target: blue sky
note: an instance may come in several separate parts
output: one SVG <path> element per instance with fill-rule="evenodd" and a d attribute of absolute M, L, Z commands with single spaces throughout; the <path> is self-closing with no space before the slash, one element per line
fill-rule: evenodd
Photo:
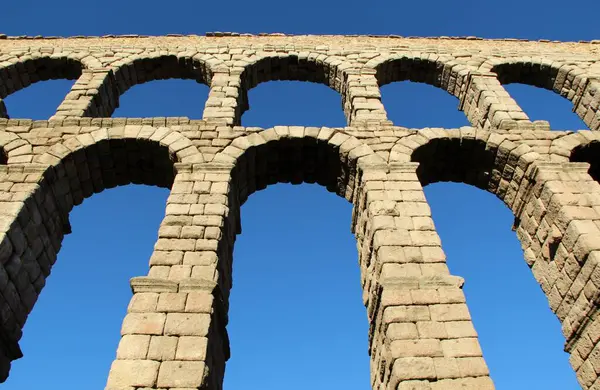
<path fill-rule="evenodd" d="M 225 389 L 331 389 L 364 390 L 369 388 L 369 367 L 366 312 L 362 305 L 355 240 L 350 232 L 351 204 L 316 185 L 278 185 L 253 194 L 242 208 L 243 234 L 238 237 L 234 255 L 234 286 L 231 298 L 229 331 L 232 351 L 225 378 Z M 407 36 L 462 35 L 567 40 L 597 39 L 598 2 L 581 2 L 573 12 L 560 1 L 447 2 L 321 1 L 205 2 L 181 1 L 166 9 L 164 3 L 151 1 L 55 2 L 23 0 L 3 3 L 3 21 L 0 32 L 10 35 L 73 35 L 197 33 L 212 31 L 365 34 L 395 34 Z M 128 278 L 145 274 L 168 194 L 166 189 L 129 185 L 94 195 L 71 212 L 72 234 L 65 238 L 58 260 L 25 329 L 21 344 L 25 357 L 13 363 L 11 376 L 2 389 L 102 389 L 119 340 L 119 328 L 131 295 Z M 511 232 L 512 213 L 495 197 L 471 186 L 440 182 L 425 189 L 452 273 L 466 278 L 465 293 L 493 379 L 499 389 L 579 389 L 565 353 L 559 325 L 525 263 L 515 233 Z M 243 125 L 268 127 L 275 124 L 345 126 L 339 95 L 325 86 L 298 82 L 268 82 L 249 91 L 251 109 L 243 116 Z M 439 126 L 454 127 L 468 124 L 454 97 L 429 85 L 401 82 L 382 87 L 383 101 L 390 117 L 396 124 L 411 127 Z M 168 80 L 135 86 L 124 95 L 115 116 L 185 116 L 200 119 L 208 88 L 192 81 Z M 549 91 L 511 84 L 507 88 L 532 119 L 547 119 L 557 129 L 580 129 L 586 126 L 572 113 L 570 103 Z M 10 117 L 49 118 L 72 84 L 66 81 L 40 82 L 5 99 Z"/>

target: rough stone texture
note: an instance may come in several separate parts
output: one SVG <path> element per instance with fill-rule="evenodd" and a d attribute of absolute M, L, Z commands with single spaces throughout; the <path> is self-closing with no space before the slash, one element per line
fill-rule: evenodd
<path fill-rule="evenodd" d="M 0 380 L 7 378 L 11 361 L 22 356 L 18 344 L 24 324 L 54 264 L 64 235 L 70 233 L 69 211 L 86 198 L 105 189 L 137 182 L 171 189 L 148 274 L 130 280 L 133 294 L 122 328 L 122 338 L 108 378 L 107 390 L 171 389 L 220 389 L 230 348 L 226 329 L 235 237 L 240 231 L 240 207 L 253 192 L 279 182 L 318 183 L 353 203 L 352 230 L 357 239 L 363 296 L 370 325 L 371 382 L 373 389 L 494 389 L 462 291 L 463 279 L 451 275 L 421 187 L 441 180 L 471 184 L 498 196 L 515 215 L 514 226 L 527 262 L 560 321 L 572 365 L 584 389 L 600 388 L 600 320 L 597 314 L 600 300 L 600 131 L 600 46 L 597 41 L 573 43 L 445 38 L 290 36 L 213 33 L 207 36 L 70 38 L 58 39 L 7 38 L 0 40 L 0 98 L 41 80 L 64 78 L 77 80 L 51 120 L 6 119 L 10 113 L 0 99 Z M 296 80 L 322 83 L 339 92 L 349 126 L 342 128 L 283 126 L 265 129 L 240 126 L 242 113 L 249 108 L 248 89 L 271 80 Z M 380 99 L 379 86 L 402 79 L 428 83 L 453 94 L 473 127 L 409 129 L 390 123 Z M 123 93 L 135 84 L 164 78 L 188 78 L 211 86 L 202 121 L 173 118 L 109 118 Z M 552 90 L 568 99 L 590 130 L 550 132 L 547 121 L 531 122 L 502 86 L 515 81 Z"/>

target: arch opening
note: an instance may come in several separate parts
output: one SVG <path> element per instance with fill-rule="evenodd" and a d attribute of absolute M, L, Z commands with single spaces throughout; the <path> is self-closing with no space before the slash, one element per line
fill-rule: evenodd
<path fill-rule="evenodd" d="M 109 102 L 111 116 L 120 105 L 121 96 L 125 94 L 131 88 L 137 85 L 159 80 L 179 79 L 184 80 L 192 80 L 210 87 L 213 74 L 209 67 L 203 61 L 187 57 L 180 57 L 173 55 L 166 55 L 152 58 L 137 59 L 116 69 L 113 78 L 109 79 L 113 85 L 112 101 Z M 194 94 L 198 99 L 193 99 L 190 103 L 202 104 L 201 93 L 200 95 L 197 88 Z M 171 109 L 167 107 L 166 112 L 172 113 Z M 169 87 L 177 84 L 173 83 Z M 191 92 L 190 88 L 187 92 Z"/>
<path fill-rule="evenodd" d="M 497 388 L 526 389 L 538 387 L 545 388 L 579 388 L 575 374 L 569 364 L 569 354 L 563 351 L 565 339 L 562 334 L 560 323 L 548 305 L 548 301 L 528 265 L 523 259 L 523 252 L 516 236 L 509 228 L 513 221 L 513 214 L 492 195 L 474 187 L 452 182 L 438 182 L 425 187 L 424 192 L 432 210 L 432 215 L 452 274 L 463 277 L 466 281 L 463 289 L 476 331 L 492 378 Z M 536 324 L 533 332 L 526 324 Z"/>
<path fill-rule="evenodd" d="M 434 138 L 424 145 L 416 149 L 411 156 L 411 161 L 418 162 L 417 174 L 423 186 L 439 182 L 455 182 L 468 184 L 487 191 L 491 186 L 492 178 L 498 175 L 492 173 L 495 167 L 496 151 L 489 148 L 483 140 L 454 138 L 450 139 L 440 138 Z"/>
<path fill-rule="evenodd" d="M 406 120 L 412 118 L 415 124 L 407 123 L 407 127 L 422 127 L 435 126 L 437 122 L 444 127 L 448 127 L 448 121 L 436 121 L 434 114 L 442 107 L 449 105 L 450 99 L 443 99 L 428 86 L 443 90 L 452 96 L 458 97 L 462 80 L 459 76 L 448 69 L 442 61 L 434 61 L 417 58 L 402 57 L 388 60 L 381 63 L 375 67 L 376 73 L 375 77 L 381 90 L 382 99 L 391 114 L 391 121 L 403 126 Z M 441 115 L 450 117 L 457 127 L 469 124 L 464 114 L 456 115 L 452 111 L 443 109 Z M 412 109 L 423 113 L 417 117 L 427 119 L 416 121 L 416 115 L 405 115 L 392 103 L 392 99 L 397 99 L 408 105 L 405 112 L 410 113 Z M 392 91 L 403 91 L 403 95 L 390 93 Z M 435 106 L 435 110 L 425 110 L 425 108 Z M 397 82 L 402 82 L 401 87 L 396 87 Z M 390 88 L 390 84 L 394 84 L 394 89 Z M 425 83 L 428 87 L 421 85 Z"/>
<path fill-rule="evenodd" d="M 312 388 L 325 384 L 369 387 L 368 325 L 362 300 L 359 269 L 356 265 L 356 242 L 348 227 L 348 216 L 352 214 L 351 204 L 323 191 L 321 187 L 349 200 L 356 174 L 356 163 L 327 141 L 319 141 L 315 137 L 305 136 L 294 138 L 283 138 L 248 148 L 237 160 L 232 177 L 231 195 L 242 205 L 240 214 L 249 219 L 230 254 L 233 259 L 233 287 L 230 306 L 228 331 L 231 341 L 231 356 L 225 375 L 225 388 L 239 387 L 243 383 L 261 383 L 260 388 L 271 389 L 280 388 L 282 381 L 299 371 L 311 373 L 297 378 L 303 387 Z M 268 370 L 278 373 L 266 380 L 260 360 L 275 355 L 280 357 Z M 331 216 L 323 222 L 323 209 Z"/>
<path fill-rule="evenodd" d="M 20 359 L 13 361 L 10 376 L 1 386 L 8 390 L 36 388 L 43 386 L 68 390 L 81 389 L 83 377 L 88 388 L 104 388 L 108 372 L 120 339 L 120 331 L 131 295 L 129 278 L 147 274 L 148 263 L 164 212 L 168 193 L 166 188 L 131 184 L 107 190 L 90 197 L 81 205 L 74 208 L 69 215 L 73 232 L 62 239 L 56 263 L 52 265 L 38 300 L 25 325 L 20 343 L 24 356 Z M 68 375 L 65 367 L 77 371 L 77 375 Z M 48 248 L 44 252 L 49 257 L 54 251 Z M 53 259 L 38 262 L 49 265 Z M 46 221 L 44 229 L 49 230 L 50 224 Z M 60 359 L 55 358 L 60 350 Z M 34 368 L 37 375 L 31 375 Z"/>
<path fill-rule="evenodd" d="M 303 137 L 292 137 L 269 141 L 257 146 L 250 147 L 238 158 L 233 173 L 233 179 L 237 186 L 239 193 L 240 204 L 243 204 L 249 195 L 270 185 L 281 183 L 301 184 L 306 183 L 311 184 L 316 183 L 350 201 L 356 184 L 357 160 L 341 154 L 338 146 L 331 145 L 326 141 L 307 136 Z M 330 134 L 343 134 L 332 132 Z"/>
<path fill-rule="evenodd" d="M 535 280 L 535 272 L 525 272 L 532 267 L 531 260 L 526 257 L 526 262 L 504 260 L 522 258 L 528 243 L 521 241 L 520 249 L 514 234 L 504 227 L 513 221 L 514 215 L 506 198 L 506 192 L 498 191 L 500 181 L 507 177 L 506 172 L 516 169 L 507 167 L 516 161 L 501 157 L 505 153 L 479 139 L 434 139 L 413 151 L 412 160 L 420 163 L 417 173 L 432 211 L 432 216 L 445 251 L 452 274 L 464 277 L 466 281 L 464 289 L 482 349 L 492 377 L 498 388 L 529 388 L 545 382 L 547 387 L 554 387 L 569 388 L 578 386 L 574 373 L 568 363 L 569 354 L 563 352 L 564 340 L 560 323 L 550 309 L 546 296 Z M 527 363 L 543 354 L 544 363 L 533 370 Z M 537 329 L 533 335 L 522 324 L 535 321 Z M 509 207 L 499 207 L 497 199 L 503 200 Z M 516 349 L 524 352 L 517 357 L 513 354 Z M 474 187 L 484 190 L 490 194 L 477 191 Z M 552 375 L 548 375 L 548 367 L 552 367 Z M 497 221 L 505 224 L 502 229 Z M 517 324 L 513 318 L 521 318 Z"/>
<path fill-rule="evenodd" d="M 531 120 L 547 120 L 550 124 L 552 129 L 564 129 L 574 130 L 587 128 L 586 124 L 574 111 L 573 102 L 576 98 L 576 94 L 565 80 L 565 76 L 560 76 L 558 68 L 534 62 L 524 63 L 507 63 L 494 66 L 491 71 L 496 73 L 499 81 L 503 84 L 510 95 L 522 108 Z M 548 93 L 548 91 L 553 92 L 559 96 Z"/>
<path fill-rule="evenodd" d="M 501 84 L 521 83 L 553 91 L 560 94 L 561 91 L 560 86 L 556 85 L 558 73 L 558 69 L 553 67 L 534 62 L 524 63 L 505 63 L 494 66 L 491 71 L 496 73 Z"/>
<path fill-rule="evenodd" d="M 29 59 L 0 69 L 0 117 L 10 118 L 8 116 L 36 119 L 47 119 L 55 113 L 57 108 L 74 85 L 74 81 L 81 77 L 84 67 L 81 63 L 73 59 L 65 57 L 42 57 L 34 59 Z M 43 89 L 43 100 L 37 97 Z M 37 82 L 45 82 L 38 86 Z M 5 99 L 9 107 L 2 101 Z M 35 98 L 36 104 L 31 104 Z M 7 108 L 15 106 L 11 110 Z"/>
<path fill-rule="evenodd" d="M 341 94 L 341 104 L 343 108 L 346 95 L 344 86 L 345 74 L 336 66 L 306 58 L 300 58 L 296 56 L 283 56 L 262 58 L 254 63 L 246 66 L 240 76 L 241 84 L 240 92 L 237 99 L 237 117 L 241 118 L 244 113 L 250 109 L 249 91 L 263 83 L 271 81 L 295 81 L 322 84 Z M 317 102 L 312 93 L 307 93 L 307 87 L 303 86 L 302 95 L 298 98 Z M 290 88 L 288 98 L 297 93 L 297 89 L 292 92 Z M 294 87 L 298 89 L 298 83 L 293 83 Z M 323 116 L 323 119 L 330 120 L 329 117 Z M 250 95 L 261 96 L 252 92 Z M 350 112 L 345 112 L 347 119 Z M 290 82 L 282 85 L 292 85 Z M 312 89 L 313 94 L 317 89 Z M 267 91 L 267 89 L 261 88 L 262 90 Z M 319 125 L 323 125 L 322 121 Z"/>
<path fill-rule="evenodd" d="M 143 184 L 170 189 L 174 176 L 174 163 L 177 157 L 166 146 L 154 141 L 122 138 L 102 140 L 94 144 L 74 150 L 60 158 L 55 157 L 50 167 L 39 173 L 38 180 L 13 186 L 17 196 L 21 196 L 24 201 L 6 227 L 7 234 L 3 236 L 0 257 L 7 280 L 4 286 L 3 297 L 8 298 L 2 301 L 3 309 L 2 334 L 8 339 L 3 341 L 14 347 L 7 362 L 3 362 L 1 376 L 7 375 L 10 361 L 22 356 L 17 343 L 28 315 L 32 310 L 56 260 L 65 235 L 71 233 L 70 213 L 73 207 L 92 195 L 108 188 L 130 184 Z M 10 290 L 13 295 L 4 295 Z"/>
<path fill-rule="evenodd" d="M 380 86 L 399 81 L 410 81 L 424 83 L 446 90 L 448 93 L 453 94 L 449 88 L 448 83 L 443 76 L 444 64 L 440 62 L 436 62 L 417 58 L 402 57 L 386 61 L 376 66 L 376 78 Z"/>
<path fill-rule="evenodd" d="M 408 81 L 390 82 L 381 87 L 382 102 L 386 108 L 389 120 L 396 124 L 411 128 L 439 127 L 456 128 L 471 125 L 464 114 L 456 108 L 457 101 L 451 96 L 443 92 L 437 87 L 427 83 Z"/>
<path fill-rule="evenodd" d="M 164 80 L 155 80 L 136 85 L 132 87 L 124 94 L 120 97 L 119 106 L 113 113 L 112 117 L 143 117 L 145 113 L 151 113 L 155 117 L 164 117 L 171 116 L 186 117 L 190 119 L 202 119 L 204 106 L 209 94 L 209 88 L 204 84 L 196 82 L 192 80 L 172 79 L 166 79 Z M 127 115 L 121 114 L 127 111 Z"/>
<path fill-rule="evenodd" d="M 231 343 L 231 358 L 228 362 L 225 377 L 225 389 L 233 389 L 249 383 L 259 384 L 262 389 L 279 389 L 285 380 L 295 376 L 295 385 L 305 388 L 333 387 L 354 387 L 369 388 L 368 323 L 363 304 L 355 239 L 348 228 L 352 205 L 314 184 L 277 184 L 252 195 L 242 208 L 243 233 L 237 237 L 234 253 L 233 271 L 234 285 L 231 294 L 229 332 Z M 268 366 L 269 376 L 261 360 L 279 357 Z"/>
<path fill-rule="evenodd" d="M 165 146 L 158 142 L 145 139 L 129 138 L 103 140 L 84 148 L 77 150 L 66 156 L 46 174 L 47 179 L 51 184 L 52 190 L 65 211 L 69 212 L 73 205 L 78 205 L 86 198 L 105 189 L 130 184 L 142 184 L 166 188 L 170 188 L 173 182 L 175 173 L 173 164 L 177 161 L 176 155 Z"/>
<path fill-rule="evenodd" d="M 339 94 L 324 85 L 309 82 L 295 81 L 274 81 L 261 84 L 249 91 L 249 98 L 254 104 L 243 116 L 242 121 L 243 126 L 252 126 L 258 123 L 267 128 L 281 124 L 307 126 L 346 127 L 346 120 L 342 111 L 337 107 L 339 100 Z"/>
<path fill-rule="evenodd" d="M 573 162 L 586 162 L 590 164 L 588 172 L 595 181 L 600 182 L 600 159 L 597 157 L 600 156 L 600 141 L 592 141 L 586 144 L 577 147 L 571 152 L 570 161 Z"/>
<path fill-rule="evenodd" d="M 28 87 L 15 92 L 4 99 L 6 110 L 6 118 L 24 118 L 38 120 L 46 120 L 51 117 L 56 113 L 58 108 L 74 85 L 74 81 L 68 80 L 57 79 L 36 83 Z M 43 98 L 38 97 L 42 94 Z"/>
<path fill-rule="evenodd" d="M 545 120 L 549 122 L 551 130 L 572 130 L 587 129 L 587 126 L 579 116 L 572 111 L 573 106 L 570 101 L 540 87 L 529 85 L 522 83 L 511 84 L 505 85 L 505 89 L 518 104 L 527 115 L 531 121 L 540 120 Z"/>

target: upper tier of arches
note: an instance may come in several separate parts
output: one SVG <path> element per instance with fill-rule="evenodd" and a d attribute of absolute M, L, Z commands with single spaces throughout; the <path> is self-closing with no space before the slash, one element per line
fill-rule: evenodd
<path fill-rule="evenodd" d="M 113 54 L 107 57 L 96 57 L 88 53 L 79 52 L 62 55 L 41 53 L 23 55 L 0 63 L 0 117 L 8 117 L 9 113 L 1 99 L 35 82 L 53 79 L 66 79 L 77 80 L 52 119 L 84 117 L 110 117 L 119 103 L 119 97 L 134 85 L 152 81 L 172 78 L 193 80 L 211 87 L 205 106 L 203 119 L 239 126 L 243 112 L 249 109 L 248 91 L 263 82 L 279 80 L 294 80 L 324 84 L 340 94 L 342 109 L 351 127 L 369 123 L 389 124 L 378 87 L 397 81 L 409 81 L 426 83 L 444 90 L 457 98 L 458 109 L 463 111 L 473 126 L 486 129 L 539 129 L 539 125 L 533 124 L 501 85 L 517 82 L 551 90 L 573 102 L 575 111 L 592 131 L 600 129 L 600 96 L 598 92 L 600 73 L 582 59 L 582 64 L 543 57 L 494 58 L 470 57 L 464 60 L 462 55 L 409 52 L 338 51 L 333 55 L 316 51 L 248 51 L 229 49 L 217 49 L 207 53 L 191 51 L 155 51 Z"/>

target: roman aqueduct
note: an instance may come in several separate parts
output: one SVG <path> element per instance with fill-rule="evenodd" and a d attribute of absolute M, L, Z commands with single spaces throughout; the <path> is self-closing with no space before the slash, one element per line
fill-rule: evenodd
<path fill-rule="evenodd" d="M 600 41 L 572 43 L 466 38 L 419 38 L 348 36 L 298 36 L 213 33 L 206 36 L 121 36 L 54 38 L 0 36 L 0 376 L 6 380 L 12 361 L 22 356 L 19 346 L 23 326 L 57 258 L 63 236 L 70 232 L 69 211 L 92 194 L 120 185 L 139 183 L 170 188 L 166 211 L 146 274 L 130 280 L 133 294 L 122 328 L 122 337 L 108 379 L 106 390 L 163 389 L 220 389 L 230 351 L 226 327 L 232 268 L 232 250 L 239 227 L 240 207 L 251 193 L 278 182 L 317 183 L 353 203 L 352 228 L 357 240 L 363 297 L 370 325 L 371 384 L 373 389 L 493 389 L 462 290 L 462 278 L 450 275 L 422 188 L 431 182 L 450 181 L 471 184 L 498 196 L 515 215 L 514 226 L 526 260 L 562 325 L 565 347 L 582 388 L 600 390 L 600 319 L 597 315 L 600 287 Z M 249 107 L 248 90 L 270 80 L 299 80 L 325 84 L 340 94 L 347 128 L 279 126 L 268 129 L 241 127 L 241 117 Z M 378 87 L 403 80 L 427 83 L 453 94 L 472 127 L 409 129 L 388 120 Z M 136 84 L 167 78 L 193 79 L 210 87 L 202 121 L 185 118 L 111 118 L 122 94 Z M 550 131 L 548 121 L 531 121 L 503 87 L 507 83 L 524 83 L 551 90 L 569 100 L 590 130 Z M 77 80 L 50 120 L 11 119 L 1 99 L 35 82 L 59 78 Z"/>

